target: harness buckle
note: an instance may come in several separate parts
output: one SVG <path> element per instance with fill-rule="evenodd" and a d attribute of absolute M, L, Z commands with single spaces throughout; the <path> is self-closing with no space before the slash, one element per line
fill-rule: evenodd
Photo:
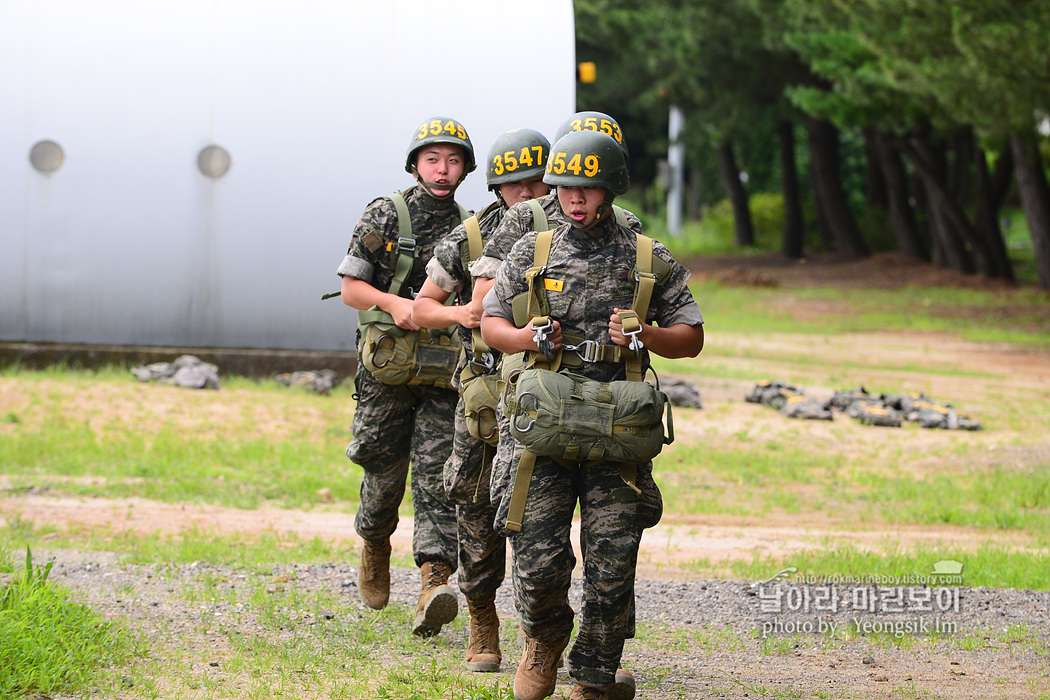
<path fill-rule="evenodd" d="M 397 244 L 397 249 L 398 253 L 407 253 L 413 256 L 416 248 L 416 241 L 412 238 L 402 237 L 398 237 Z"/>
<path fill-rule="evenodd" d="M 601 348 L 600 344 L 592 340 L 586 340 L 576 345 L 567 345 L 563 346 L 565 350 L 571 351 L 576 353 L 583 362 L 594 363 L 599 361 Z"/>
<path fill-rule="evenodd" d="M 474 376 L 479 376 L 489 374 L 495 365 L 495 359 L 492 351 L 487 351 L 479 356 L 475 353 L 467 362 L 468 367 Z"/>

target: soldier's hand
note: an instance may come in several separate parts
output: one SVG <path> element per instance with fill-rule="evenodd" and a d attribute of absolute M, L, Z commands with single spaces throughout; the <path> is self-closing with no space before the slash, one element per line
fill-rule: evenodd
<path fill-rule="evenodd" d="M 411 330 L 419 330 L 420 326 L 413 321 L 413 300 L 395 296 L 386 310 L 393 318 L 395 325 L 402 329 Z"/>
<path fill-rule="evenodd" d="M 480 327 L 481 318 L 480 313 L 473 304 L 469 304 L 456 307 L 458 311 L 458 323 L 462 326 L 471 329 Z"/>
<path fill-rule="evenodd" d="M 631 344 L 631 338 L 625 335 L 623 331 L 623 322 L 619 314 L 623 312 L 631 311 L 633 313 L 631 309 L 621 310 L 623 309 L 614 309 L 614 314 L 610 316 L 609 328 L 610 338 L 614 344 L 626 347 Z M 640 323 L 643 334 L 645 329 L 645 325 Z"/>

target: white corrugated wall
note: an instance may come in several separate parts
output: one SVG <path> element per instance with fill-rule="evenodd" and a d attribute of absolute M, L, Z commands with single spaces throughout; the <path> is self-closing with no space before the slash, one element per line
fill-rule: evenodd
<path fill-rule="evenodd" d="M 575 105 L 574 31 L 571 0 L 536 0 L 527 6 L 484 0 L 433 2 L 415 0 L 0 0 L 0 341 L 323 350 L 352 349 L 354 313 L 337 299 L 321 303 L 320 295 L 339 288 L 335 269 L 343 257 L 353 225 L 370 199 L 413 184 L 403 169 L 404 151 L 417 124 L 431 115 L 451 115 L 466 125 L 481 161 L 494 137 L 513 127 L 534 127 L 550 136 Z M 229 151 L 232 166 L 224 176 L 211 180 L 198 169 L 198 153 L 212 143 Z M 30 148 L 44 139 L 59 144 L 65 159 L 54 172 L 41 173 L 30 164 Z M 460 189 L 459 202 L 476 210 L 490 201 L 481 166 Z"/>

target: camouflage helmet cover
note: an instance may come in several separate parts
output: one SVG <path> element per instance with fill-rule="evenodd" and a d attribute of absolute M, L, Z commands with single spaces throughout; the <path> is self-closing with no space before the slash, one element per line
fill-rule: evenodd
<path fill-rule="evenodd" d="M 486 178 L 489 191 L 502 184 L 517 182 L 543 175 L 550 150 L 550 142 L 540 132 L 530 129 L 516 129 L 504 133 L 495 140 L 489 149 L 486 166 Z"/>
<path fill-rule="evenodd" d="M 424 146 L 432 144 L 451 144 L 463 148 L 466 161 L 464 171 L 464 176 L 474 170 L 476 166 L 473 147 L 465 128 L 459 121 L 446 117 L 436 116 L 424 121 L 419 125 L 414 133 L 407 150 L 405 170 L 412 174 L 417 152 Z"/>
<path fill-rule="evenodd" d="M 570 132 L 555 142 L 548 159 L 544 182 L 553 186 L 604 187 L 611 195 L 618 196 L 629 190 L 628 168 L 622 151 L 612 137 L 597 131 L 584 130 Z"/>

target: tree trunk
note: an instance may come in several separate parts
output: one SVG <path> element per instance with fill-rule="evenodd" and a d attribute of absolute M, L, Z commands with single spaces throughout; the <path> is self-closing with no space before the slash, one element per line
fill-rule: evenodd
<path fill-rule="evenodd" d="M 754 246 L 754 232 L 749 207 L 747 194 L 739 175 L 731 141 L 725 140 L 718 150 L 718 162 L 720 175 L 732 206 L 734 217 L 734 227 L 736 244 L 741 247 Z"/>
<path fill-rule="evenodd" d="M 870 212 L 878 209 L 885 210 L 889 209 L 888 190 L 888 183 L 885 179 L 881 164 L 881 148 L 879 143 L 878 132 L 874 127 L 865 127 L 863 131 L 865 146 L 865 155 L 866 209 Z"/>
<path fill-rule="evenodd" d="M 958 231 L 965 227 L 972 228 L 965 216 L 952 199 L 946 188 L 945 179 L 947 170 L 943 148 L 936 147 L 926 137 L 916 136 L 914 146 L 906 139 L 896 141 L 895 145 L 908 159 L 922 179 L 929 199 L 932 232 L 936 238 L 935 263 L 956 271 L 966 273 L 974 272 L 973 262 Z"/>
<path fill-rule="evenodd" d="M 978 201 L 978 207 L 975 224 L 978 235 L 984 239 L 991 258 L 993 276 L 1013 281 L 1014 277 L 1012 266 L 1008 257 L 1005 243 L 999 222 L 999 202 L 995 196 L 993 179 L 988 170 L 985 149 L 975 148 L 974 160 Z"/>
<path fill-rule="evenodd" d="M 848 204 L 841 182 L 839 162 L 839 131 L 828 121 L 810 118 L 806 121 L 811 153 L 811 166 L 813 171 L 814 193 L 820 209 L 826 217 L 826 222 L 834 239 L 839 252 L 851 257 L 866 257 L 871 253 L 861 234 Z"/>
<path fill-rule="evenodd" d="M 782 250 L 785 256 L 794 259 L 802 258 L 804 254 L 804 239 L 805 227 L 800 198 L 800 190 L 795 155 L 794 124 L 786 120 L 778 123 L 777 131 L 780 154 L 782 195 L 784 204 L 784 225 Z"/>
<path fill-rule="evenodd" d="M 886 188 L 886 193 L 891 224 L 897 239 L 900 250 L 905 254 L 923 260 L 929 260 L 929 253 L 919 235 L 912 206 L 909 200 L 908 176 L 900 157 L 887 135 L 878 132 L 876 138 L 877 152 Z"/>
<path fill-rule="evenodd" d="M 701 175 L 700 168 L 690 168 L 690 172 L 687 203 L 687 216 L 690 221 L 699 221 L 701 218 Z"/>
<path fill-rule="evenodd" d="M 1011 139 L 1011 144 L 1019 193 L 1032 241 L 1039 286 L 1045 289 L 1050 289 L 1050 185 L 1048 185 L 1036 142 L 1032 134 L 1015 134 Z"/>

